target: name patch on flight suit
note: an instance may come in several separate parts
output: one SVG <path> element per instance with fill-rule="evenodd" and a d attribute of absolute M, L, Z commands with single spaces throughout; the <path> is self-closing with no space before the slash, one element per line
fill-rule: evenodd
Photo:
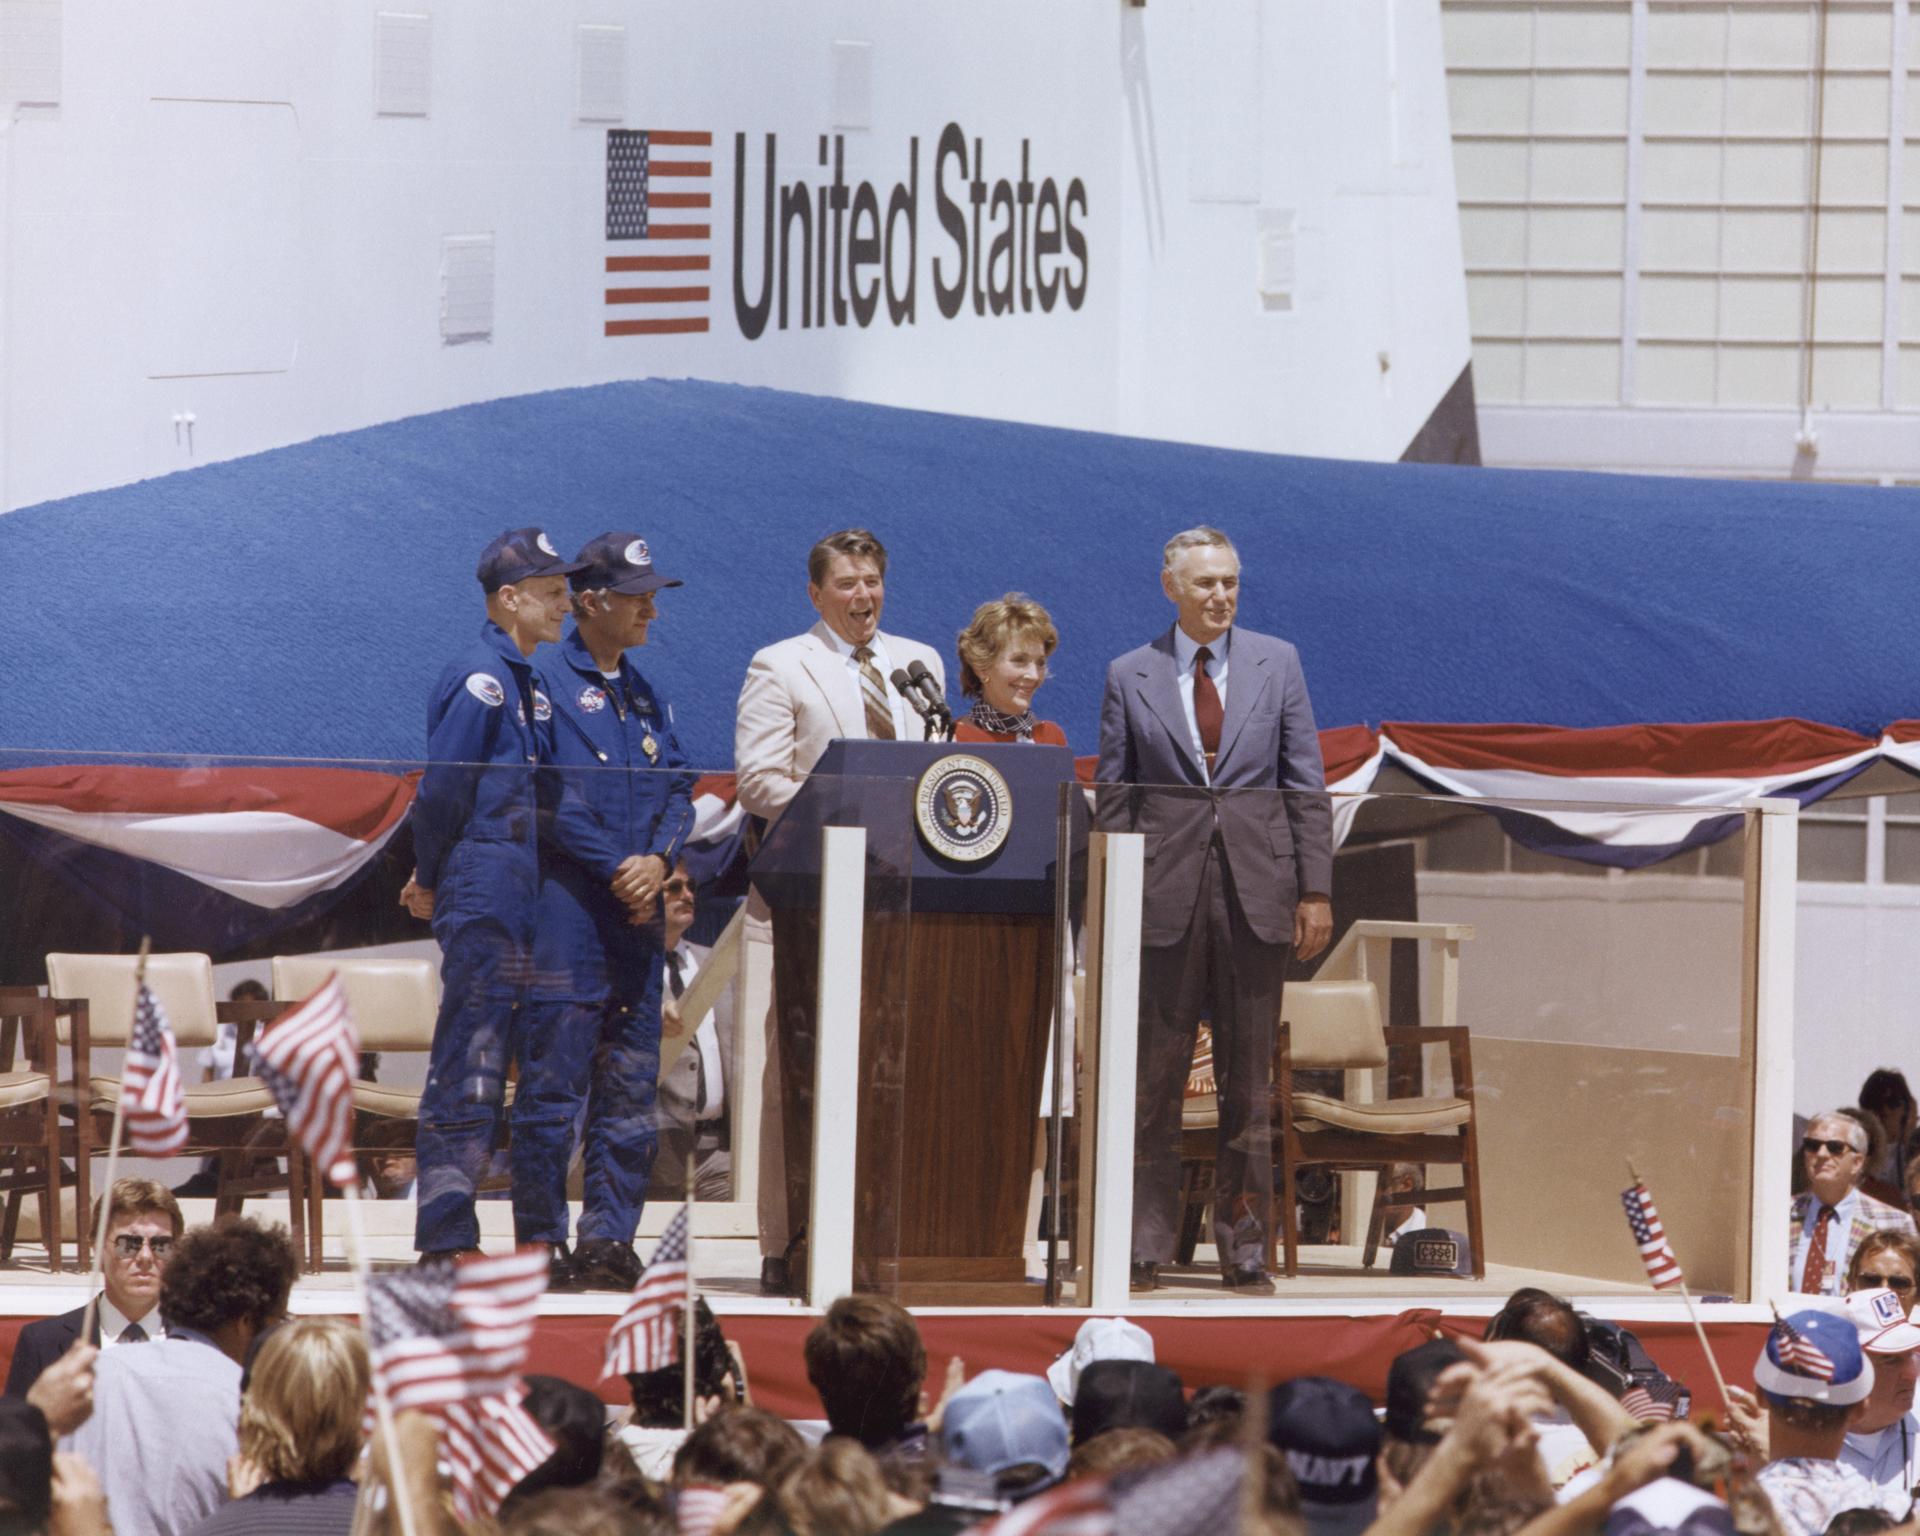
<path fill-rule="evenodd" d="M 496 678 L 483 672 L 473 672 L 466 678 L 465 687 L 471 695 L 486 706 L 496 708 L 504 705 L 505 695 L 502 685 Z"/>

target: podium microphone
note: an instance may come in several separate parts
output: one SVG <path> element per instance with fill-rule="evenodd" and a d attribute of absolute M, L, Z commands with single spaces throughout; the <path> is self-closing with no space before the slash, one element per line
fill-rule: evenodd
<path fill-rule="evenodd" d="M 927 702 L 929 717 L 938 719 L 943 732 L 944 739 L 951 740 L 953 735 L 953 717 L 940 688 L 923 661 L 916 659 L 909 664 L 908 671 L 910 680 L 921 692 Z"/>
<path fill-rule="evenodd" d="M 932 740 L 938 723 L 916 688 L 914 681 L 905 668 L 895 668 L 890 675 L 890 680 L 896 690 L 922 720 L 927 740 Z"/>

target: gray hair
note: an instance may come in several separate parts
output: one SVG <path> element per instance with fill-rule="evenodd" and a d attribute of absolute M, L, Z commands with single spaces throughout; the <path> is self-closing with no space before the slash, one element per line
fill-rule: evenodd
<path fill-rule="evenodd" d="M 1198 548 L 1222 548 L 1232 555 L 1237 565 L 1240 557 L 1230 538 L 1223 531 L 1203 525 L 1177 533 L 1163 547 L 1163 568 L 1172 569 L 1180 555 L 1187 550 Z"/>
<path fill-rule="evenodd" d="M 1856 1151 L 1864 1154 L 1869 1151 L 1871 1144 L 1869 1132 L 1854 1116 L 1841 1109 L 1833 1109 L 1814 1115 L 1808 1123 L 1808 1133 L 1811 1134 L 1815 1127 L 1825 1124 L 1844 1128 L 1849 1145 Z"/>

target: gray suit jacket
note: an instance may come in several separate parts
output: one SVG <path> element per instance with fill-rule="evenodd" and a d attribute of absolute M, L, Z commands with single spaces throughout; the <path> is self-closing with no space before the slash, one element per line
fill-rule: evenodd
<path fill-rule="evenodd" d="M 1333 835 L 1317 731 L 1297 650 L 1284 640 L 1236 627 L 1232 636 L 1221 744 L 1210 785 L 1196 756 L 1180 700 L 1173 630 L 1110 663 L 1102 706 L 1095 820 L 1101 830 L 1145 833 L 1147 873 L 1143 940 L 1148 945 L 1174 944 L 1186 934 L 1194 915 L 1206 848 L 1217 824 L 1242 912 L 1257 938 L 1270 943 L 1291 943 L 1294 905 L 1301 894 L 1328 895 L 1331 885 Z"/>

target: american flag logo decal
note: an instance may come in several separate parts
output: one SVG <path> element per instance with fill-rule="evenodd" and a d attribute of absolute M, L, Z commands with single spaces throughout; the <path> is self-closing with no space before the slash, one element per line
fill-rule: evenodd
<path fill-rule="evenodd" d="M 648 242 L 648 254 L 608 253 L 605 257 L 606 337 L 707 332 L 709 328 L 712 155 L 712 133 L 695 131 L 611 129 L 607 135 L 605 234 L 608 243 Z"/>

